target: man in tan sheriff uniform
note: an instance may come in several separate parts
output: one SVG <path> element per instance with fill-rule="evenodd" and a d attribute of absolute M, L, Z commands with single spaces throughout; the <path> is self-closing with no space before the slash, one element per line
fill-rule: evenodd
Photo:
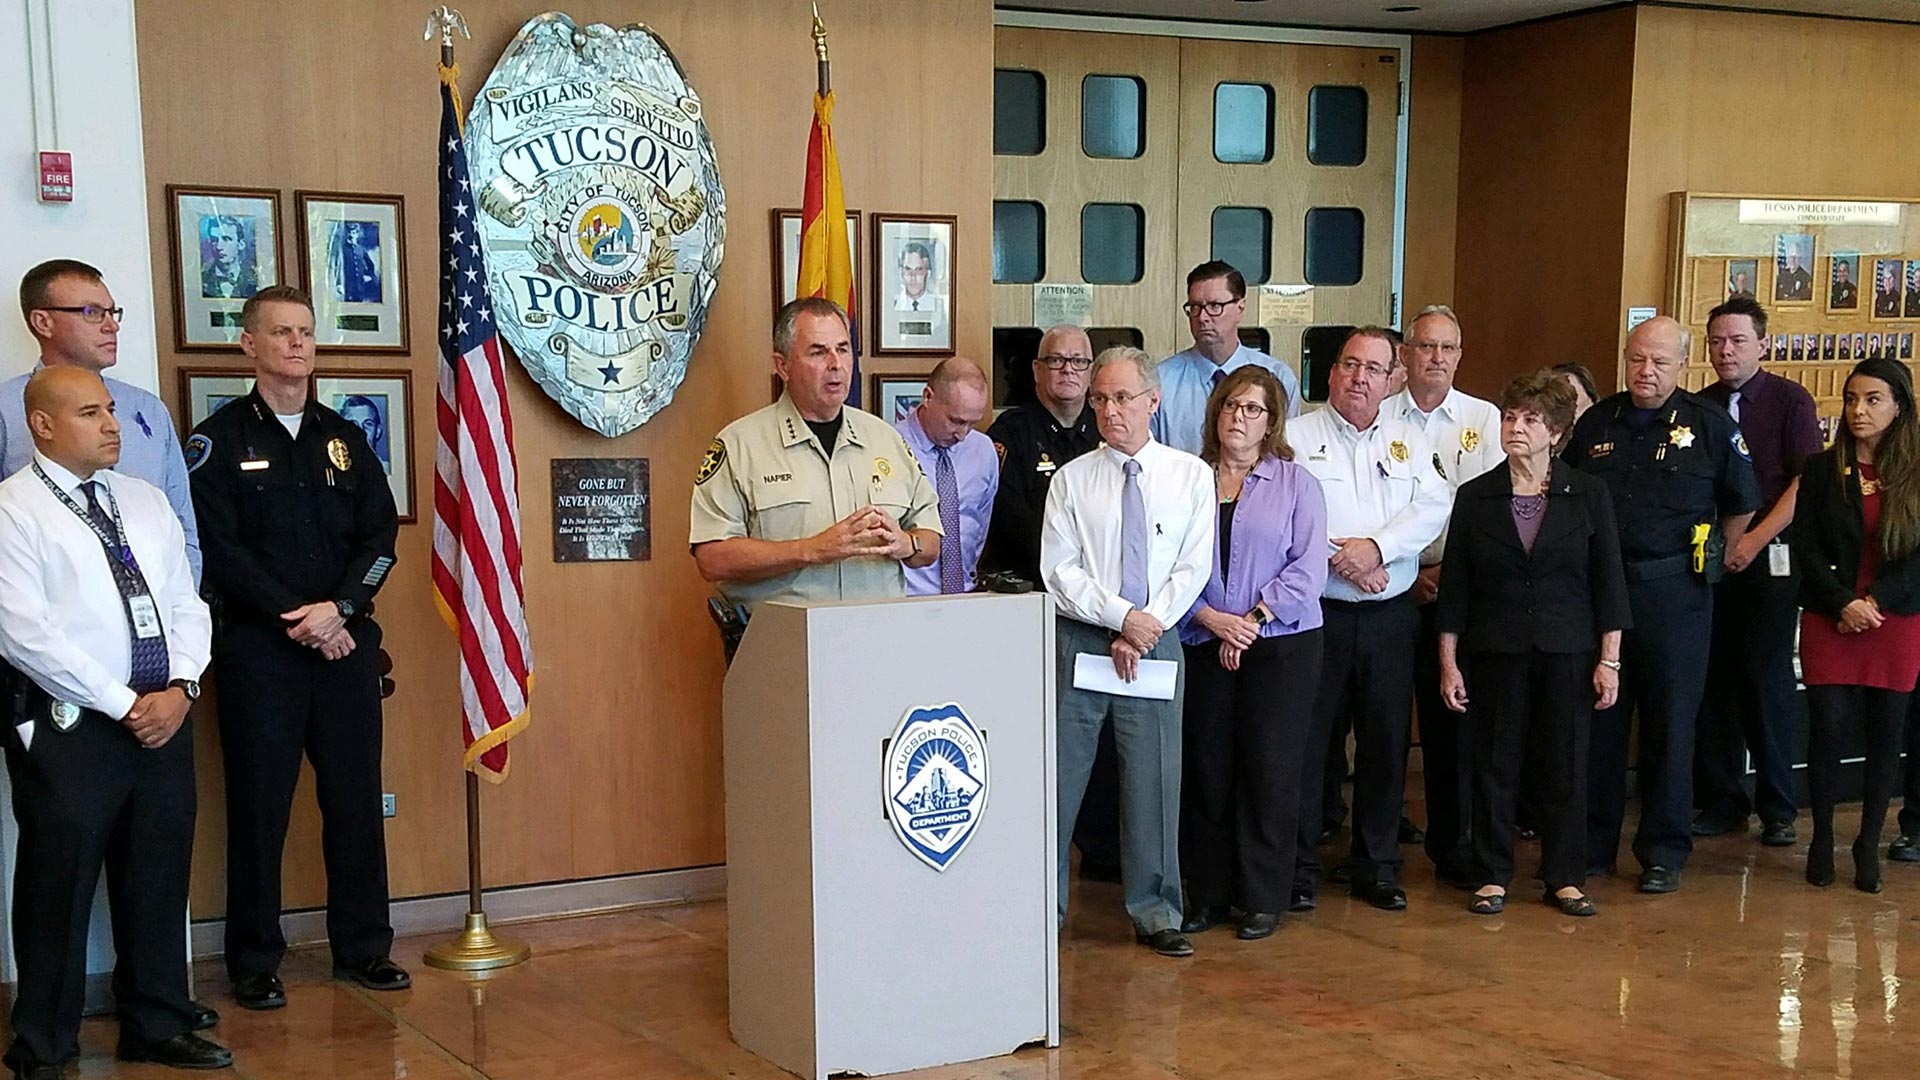
<path fill-rule="evenodd" d="M 853 355 L 847 317 L 837 305 L 819 298 L 803 298 L 784 306 L 775 319 L 773 366 L 787 390 L 776 402 L 728 425 L 711 444 L 698 472 L 691 500 L 690 548 L 704 578 L 715 583 L 724 599 L 751 612 L 766 600 L 859 600 L 905 596 L 904 567 L 918 568 L 937 562 L 942 533 L 935 491 L 900 435 L 880 418 L 844 405 L 853 376 Z"/>

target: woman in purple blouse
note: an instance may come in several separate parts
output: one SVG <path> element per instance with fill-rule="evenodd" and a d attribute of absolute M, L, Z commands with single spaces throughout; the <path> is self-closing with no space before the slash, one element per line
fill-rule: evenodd
<path fill-rule="evenodd" d="M 1313 476 L 1295 462 L 1284 435 L 1285 393 L 1273 375 L 1251 364 L 1232 372 L 1213 390 L 1207 405 L 1202 457 L 1213 466 L 1220 514 L 1219 542 L 1209 583 L 1179 627 L 1188 671 L 1184 710 L 1184 773 L 1180 838 L 1189 916 L 1182 930 L 1196 934 L 1225 920 L 1230 905 L 1244 912 L 1237 936 L 1250 941 L 1272 935 L 1290 901 L 1301 772 L 1308 763 L 1305 745 L 1322 659 L 1320 598 L 1327 574 L 1326 510 L 1322 491 Z"/>

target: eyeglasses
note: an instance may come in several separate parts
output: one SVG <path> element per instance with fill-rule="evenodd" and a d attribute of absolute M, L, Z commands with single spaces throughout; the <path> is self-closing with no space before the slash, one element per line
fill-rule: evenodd
<path fill-rule="evenodd" d="M 1224 302 L 1217 301 L 1204 303 L 1188 302 L 1182 305 L 1182 310 L 1190 317 L 1196 316 L 1203 311 L 1211 317 L 1219 317 L 1229 305 L 1241 301 L 1235 300 Z"/>
<path fill-rule="evenodd" d="M 1230 414 L 1238 413 L 1252 420 L 1258 420 L 1265 416 L 1270 410 L 1264 405 L 1256 402 L 1237 402 L 1229 401 L 1223 403 L 1221 409 L 1223 413 Z"/>
<path fill-rule="evenodd" d="M 108 308 L 90 304 L 75 306 L 47 306 L 36 309 L 78 314 L 85 323 L 97 324 L 109 316 L 117 323 L 121 320 L 125 309 L 121 307 Z"/>
<path fill-rule="evenodd" d="M 1409 350 L 1416 352 L 1437 352 L 1442 355 L 1450 357 L 1461 353 L 1461 345 L 1454 343 L 1448 343 L 1429 341 L 1413 341 L 1408 343 Z"/>
<path fill-rule="evenodd" d="M 1096 409 L 1102 408 L 1110 403 L 1123 407 L 1127 406 L 1133 402 L 1148 397 L 1151 391 L 1144 391 L 1139 393 L 1117 392 L 1110 394 L 1096 392 L 1089 395 L 1088 400 L 1089 404 Z"/>
<path fill-rule="evenodd" d="M 1049 354 L 1038 358 L 1048 370 L 1058 371 L 1069 368 L 1075 371 L 1084 371 L 1089 370 L 1093 362 L 1090 357 L 1071 355 Z"/>
<path fill-rule="evenodd" d="M 1336 366 L 1341 371 L 1352 374 L 1364 371 L 1368 375 L 1374 378 L 1381 379 L 1387 378 L 1391 373 L 1391 368 L 1372 363 L 1365 363 L 1349 358 L 1339 360 Z"/>

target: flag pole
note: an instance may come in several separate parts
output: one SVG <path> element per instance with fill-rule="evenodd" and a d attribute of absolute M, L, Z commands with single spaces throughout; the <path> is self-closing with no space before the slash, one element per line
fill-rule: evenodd
<path fill-rule="evenodd" d="M 518 965 L 531 957 L 531 947 L 524 942 L 492 934 L 484 908 L 481 865 L 481 831 L 478 776 L 471 766 L 465 771 L 465 790 L 469 908 L 462 931 L 450 940 L 427 949 L 422 959 L 433 968 L 464 972 L 484 972 Z M 426 40 L 431 40 L 437 30 L 440 36 L 441 68 L 454 70 L 454 33 L 471 38 L 461 13 L 443 5 L 431 11 L 426 26 Z"/>
<path fill-rule="evenodd" d="M 812 36 L 815 44 L 817 64 L 818 93 L 823 97 L 831 92 L 831 82 L 826 29 L 818 10 L 817 0 L 812 3 Z"/>

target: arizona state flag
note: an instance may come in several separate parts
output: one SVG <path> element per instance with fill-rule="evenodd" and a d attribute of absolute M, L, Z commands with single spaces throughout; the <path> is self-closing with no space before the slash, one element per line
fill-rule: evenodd
<path fill-rule="evenodd" d="M 830 91 L 814 95 L 814 116 L 808 143 L 797 290 L 798 297 L 822 297 L 837 303 L 847 312 L 850 329 L 858 326 L 851 250 L 847 241 L 845 201 L 831 127 L 834 96 Z M 859 343 L 857 330 L 852 330 L 855 363 L 846 403 L 859 408 L 861 384 L 858 365 Z"/>

